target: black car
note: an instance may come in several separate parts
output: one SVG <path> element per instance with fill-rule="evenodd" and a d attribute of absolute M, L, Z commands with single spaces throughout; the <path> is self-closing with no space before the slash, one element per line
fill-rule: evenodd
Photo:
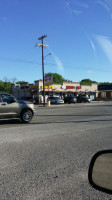
<path fill-rule="evenodd" d="M 89 100 L 91 99 L 85 96 L 78 96 L 77 98 L 77 102 L 80 103 L 86 103 L 86 102 L 90 103 L 91 100 Z"/>
<path fill-rule="evenodd" d="M 68 104 L 73 103 L 77 103 L 77 98 L 74 96 L 68 96 L 64 98 L 64 103 L 70 103 Z"/>

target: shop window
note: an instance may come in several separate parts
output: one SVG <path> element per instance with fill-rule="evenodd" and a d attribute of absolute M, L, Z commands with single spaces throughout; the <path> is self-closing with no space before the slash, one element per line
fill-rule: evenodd
<path fill-rule="evenodd" d="M 106 92 L 101 92 L 101 96 L 102 98 L 106 98 Z"/>

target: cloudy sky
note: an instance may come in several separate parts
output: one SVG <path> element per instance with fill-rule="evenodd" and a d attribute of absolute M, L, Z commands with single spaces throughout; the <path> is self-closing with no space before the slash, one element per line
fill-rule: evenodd
<path fill-rule="evenodd" d="M 45 63 L 45 73 L 49 72 L 61 74 L 64 78 L 77 82 L 87 78 L 100 82 L 112 82 L 112 0 L 61 0 L 10 0 L 5 0 L 0 2 L 0 65 L 1 71 L 0 76 L 0 80 L 17 78 L 17 81 L 22 80 L 32 82 L 35 80 L 42 79 L 42 69 L 41 58 L 42 54 L 41 47 L 35 46 L 36 43 L 40 44 L 39 36 L 47 35 L 43 42 L 49 46 L 44 49 Z M 52 53 L 52 56 L 47 54 Z"/>

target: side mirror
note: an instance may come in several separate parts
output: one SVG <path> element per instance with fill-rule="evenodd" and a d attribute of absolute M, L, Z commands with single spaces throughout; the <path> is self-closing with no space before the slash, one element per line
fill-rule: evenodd
<path fill-rule="evenodd" d="M 10 103 L 15 103 L 16 101 L 16 99 L 12 99 L 11 98 Z"/>
<path fill-rule="evenodd" d="M 112 150 L 105 150 L 103 151 L 97 152 L 93 157 L 90 164 L 88 174 L 89 181 L 92 186 L 93 187 L 98 190 L 105 192 L 109 194 L 112 194 Z"/>

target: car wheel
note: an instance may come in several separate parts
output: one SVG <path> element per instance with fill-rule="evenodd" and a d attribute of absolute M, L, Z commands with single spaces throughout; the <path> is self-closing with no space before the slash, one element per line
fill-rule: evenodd
<path fill-rule="evenodd" d="M 29 123 L 31 120 L 33 116 L 32 112 L 31 111 L 27 109 L 28 110 L 24 110 L 21 114 L 21 117 L 20 118 L 23 123 Z"/>

